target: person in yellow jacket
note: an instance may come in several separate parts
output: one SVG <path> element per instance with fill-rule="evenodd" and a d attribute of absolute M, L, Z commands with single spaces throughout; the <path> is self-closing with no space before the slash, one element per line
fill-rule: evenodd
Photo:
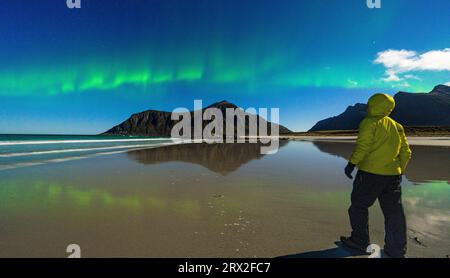
<path fill-rule="evenodd" d="M 348 211 L 352 230 L 351 237 L 341 237 L 341 241 L 345 246 L 365 252 L 370 243 L 368 221 L 368 209 L 378 199 L 385 218 L 385 243 L 384 252 L 391 257 L 404 257 L 406 253 L 406 244 L 407 240 L 406 222 L 401 200 L 401 185 L 402 177 L 411 158 L 411 151 L 405 135 L 403 126 L 389 117 L 395 106 L 394 98 L 386 94 L 375 94 L 368 101 L 367 115 L 360 123 L 356 147 L 345 170 L 345 174 L 351 179 L 355 166 L 359 169 L 355 178 L 351 198 L 351 205 Z"/>

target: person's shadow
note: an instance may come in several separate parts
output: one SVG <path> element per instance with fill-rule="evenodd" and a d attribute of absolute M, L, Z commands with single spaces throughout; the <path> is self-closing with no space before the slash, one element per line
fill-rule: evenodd
<path fill-rule="evenodd" d="M 359 252 L 355 250 L 352 250 L 343 246 L 343 245 L 340 241 L 336 241 L 335 243 L 337 247 L 323 250 L 305 252 L 303 253 L 293 254 L 285 256 L 280 257 L 283 258 L 344 258 L 366 256 L 368 255 L 365 253 Z"/>

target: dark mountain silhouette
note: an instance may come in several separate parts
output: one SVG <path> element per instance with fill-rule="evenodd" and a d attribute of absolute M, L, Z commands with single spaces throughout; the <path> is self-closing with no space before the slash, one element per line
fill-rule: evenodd
<path fill-rule="evenodd" d="M 134 114 L 127 120 L 102 134 L 105 135 L 150 136 L 157 136 L 170 137 L 172 129 L 177 122 L 172 120 L 171 119 L 172 112 L 159 111 L 153 110 L 149 110 L 140 113 Z M 227 108 L 240 109 L 235 105 L 226 101 L 222 101 L 213 104 L 203 109 L 203 111 L 209 108 L 216 108 L 222 111 L 224 125 L 224 136 L 234 136 L 226 134 L 226 115 L 225 113 Z M 279 124 L 279 130 L 280 134 L 287 134 L 293 132 Z M 258 123 L 267 125 L 267 122 L 263 118 L 258 116 Z M 193 120 L 193 112 L 189 112 L 191 115 L 191 126 L 194 127 Z M 245 127 L 247 136 L 248 134 L 248 121 L 246 121 Z M 203 127 L 207 125 L 210 121 L 203 120 Z M 268 129 L 270 132 L 270 125 L 268 125 Z M 235 123 L 235 130 L 237 125 Z M 250 114 L 244 114 L 247 116 Z M 193 127 L 192 132 L 193 134 Z M 236 136 L 236 129 L 235 134 Z"/>
<path fill-rule="evenodd" d="M 175 161 L 196 164 L 200 165 L 212 171 L 225 176 L 237 170 L 243 165 L 255 159 L 259 159 L 264 156 L 261 152 L 261 144 L 246 143 L 244 144 L 184 144 L 174 145 L 157 148 L 138 150 L 128 152 L 128 155 L 140 163 L 149 165 Z M 289 142 L 286 140 L 282 140 L 278 143 L 280 148 L 286 145 Z"/>
<path fill-rule="evenodd" d="M 391 115 L 391 117 L 403 125 L 411 127 L 446 127 L 450 126 L 450 87 L 445 85 L 438 85 L 430 93 L 414 93 L 400 92 L 395 95 L 396 107 Z M 359 124 L 366 114 L 367 104 L 358 104 L 348 107 L 345 112 L 337 116 L 320 121 L 313 127 L 309 130 L 310 132 L 319 131 L 342 130 L 354 130 L 358 129 Z"/>

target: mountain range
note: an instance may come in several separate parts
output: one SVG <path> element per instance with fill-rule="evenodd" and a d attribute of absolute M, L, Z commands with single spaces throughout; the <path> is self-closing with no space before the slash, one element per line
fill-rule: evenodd
<path fill-rule="evenodd" d="M 450 86 L 444 85 L 438 85 L 430 93 L 418 93 L 398 92 L 394 97 L 396 106 L 390 117 L 410 129 L 414 129 L 450 127 Z M 155 136 L 170 137 L 172 129 L 178 121 L 171 120 L 172 112 L 152 110 L 148 110 L 143 112 L 134 114 L 127 120 L 103 133 L 103 135 L 146 136 Z M 333 131 L 350 131 L 357 130 L 360 122 L 366 116 L 367 104 L 357 103 L 354 105 L 350 106 L 340 115 L 322 120 L 316 123 L 308 132 Z M 226 132 L 227 121 L 225 116 L 226 108 L 240 109 L 236 105 L 224 100 L 213 104 L 203 109 L 203 111 L 209 108 L 217 108 L 222 111 L 223 115 L 224 136 L 229 136 Z M 278 125 L 280 134 L 289 134 L 293 132 L 282 125 Z M 258 123 L 268 124 L 268 122 L 258 115 Z M 191 110 L 191 126 L 194 127 L 193 118 L 193 113 Z M 211 121 L 203 120 L 203 128 Z M 245 126 L 246 134 L 249 132 L 248 121 Z M 244 113 L 247 117 L 251 114 Z M 236 136 L 236 131 L 231 136 Z"/>
<path fill-rule="evenodd" d="M 398 92 L 394 97 L 396 102 L 396 106 L 390 117 L 407 127 L 450 127 L 450 86 L 442 85 L 438 85 L 430 93 L 416 93 Z M 350 106 L 340 115 L 322 120 L 312 127 L 308 132 L 342 130 L 357 130 L 360 122 L 366 115 L 367 105 L 359 103 Z"/>

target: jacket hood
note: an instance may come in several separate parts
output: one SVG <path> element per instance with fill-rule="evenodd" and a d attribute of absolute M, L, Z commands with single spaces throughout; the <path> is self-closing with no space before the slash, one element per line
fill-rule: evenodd
<path fill-rule="evenodd" d="M 395 107 L 395 101 L 393 97 L 389 95 L 380 93 L 374 95 L 369 99 L 368 103 L 368 107 L 367 111 L 369 116 L 389 116 Z"/>

